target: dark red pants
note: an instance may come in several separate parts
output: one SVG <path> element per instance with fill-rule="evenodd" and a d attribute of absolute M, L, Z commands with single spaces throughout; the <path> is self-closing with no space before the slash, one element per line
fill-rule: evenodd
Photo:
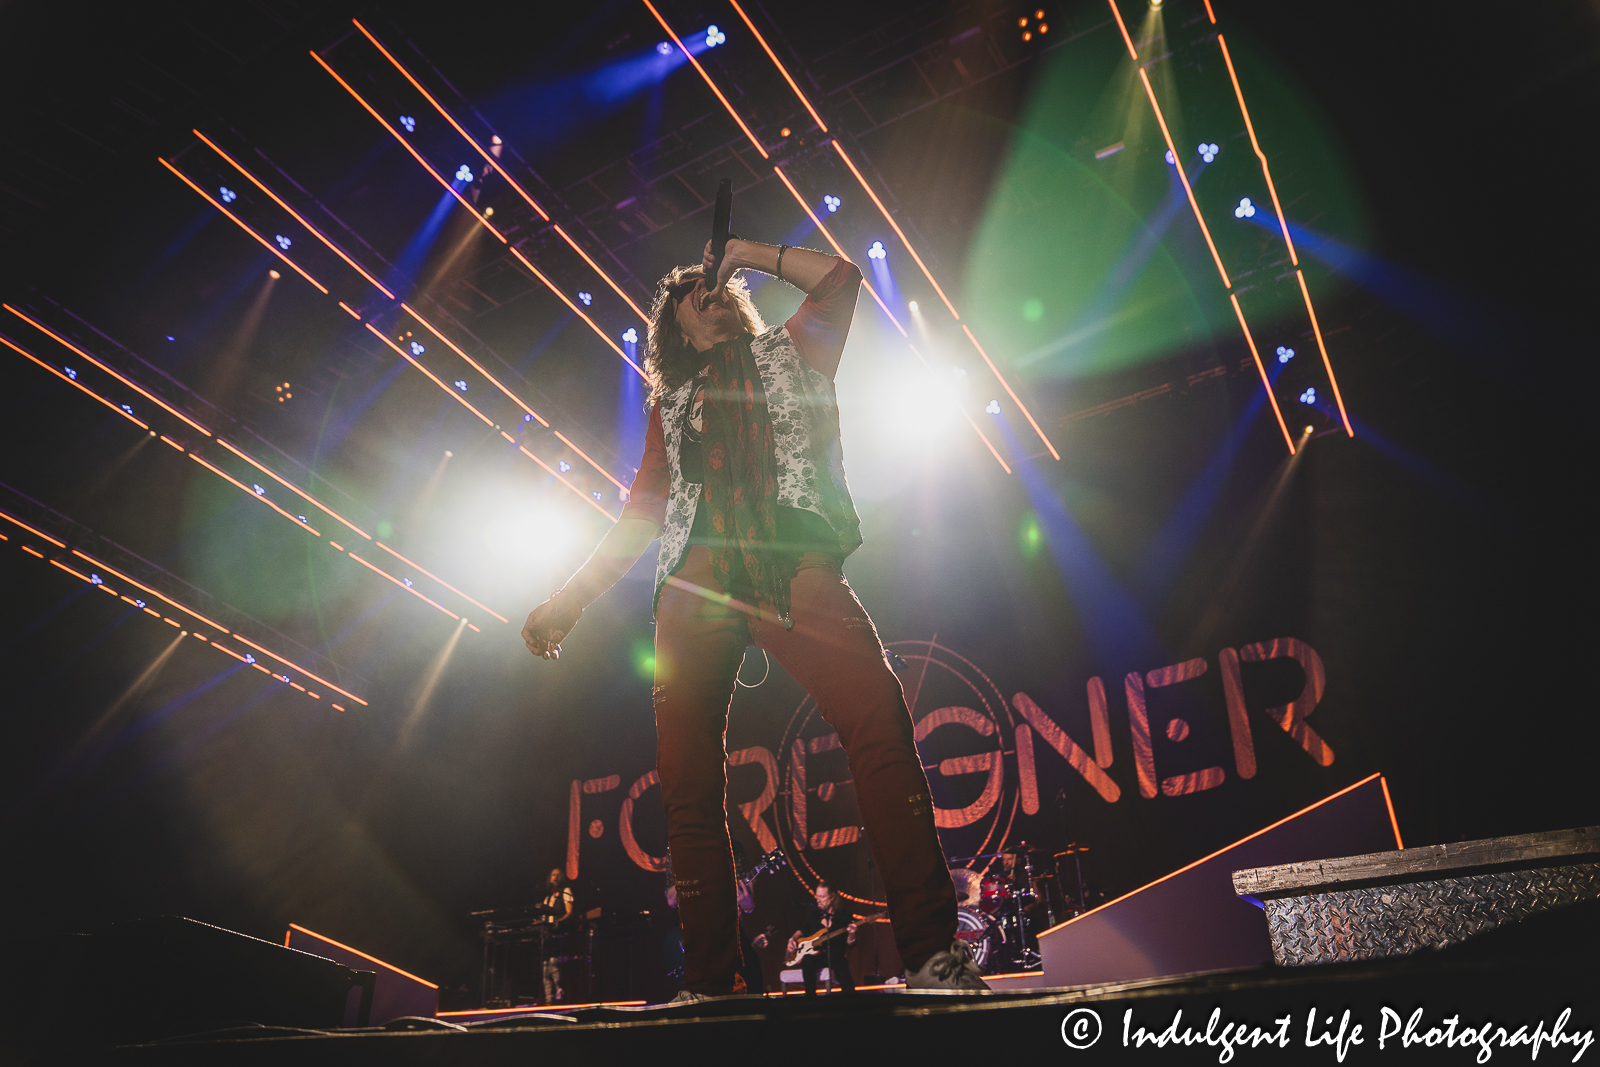
<path fill-rule="evenodd" d="M 884 883 L 890 916 L 901 958 L 910 971 L 950 946 L 955 932 L 956 897 L 937 835 L 928 783 L 915 747 L 912 723 L 899 682 L 887 664 L 875 629 L 831 556 L 806 553 L 791 587 L 793 630 L 784 630 L 771 604 L 760 604 L 759 618 L 726 601 L 711 572 L 709 550 L 696 546 L 660 596 L 657 610 L 655 711 L 658 733 L 658 764 L 684 940 L 686 987 L 693 992 L 712 995 L 730 993 L 739 964 L 738 917 L 726 806 L 726 727 L 736 672 L 750 642 L 770 653 L 816 700 L 822 717 L 835 729 L 846 752 L 868 840 Z"/>

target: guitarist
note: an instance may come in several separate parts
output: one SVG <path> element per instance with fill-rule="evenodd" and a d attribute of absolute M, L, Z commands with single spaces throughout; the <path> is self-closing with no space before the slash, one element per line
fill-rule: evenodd
<path fill-rule="evenodd" d="M 825 967 L 829 969 L 833 980 L 838 982 L 842 992 L 854 994 L 855 988 L 848 959 L 848 947 L 856 942 L 857 925 L 847 903 L 835 893 L 827 882 L 820 880 L 815 890 L 815 903 L 806 907 L 803 930 L 797 930 L 788 942 L 787 951 L 792 955 L 797 949 L 805 928 L 817 932 L 834 932 L 842 928 L 846 931 L 844 937 L 830 937 L 823 941 L 817 952 L 805 956 L 800 962 L 807 996 L 815 996 L 820 970 Z"/>

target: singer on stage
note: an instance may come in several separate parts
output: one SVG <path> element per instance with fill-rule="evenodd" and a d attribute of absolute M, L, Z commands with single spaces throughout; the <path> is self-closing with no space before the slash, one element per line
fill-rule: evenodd
<path fill-rule="evenodd" d="M 653 305 L 645 366 L 652 384 L 650 421 L 641 466 L 621 518 L 576 575 L 529 615 L 522 634 L 531 653 L 552 660 L 584 608 L 624 574 L 657 536 L 662 540 L 655 588 L 657 629 L 654 697 L 659 771 L 683 933 L 688 999 L 742 992 L 735 878 L 726 815 L 725 733 L 735 674 L 749 643 L 771 653 L 813 697 L 847 753 L 870 846 L 884 880 L 891 920 L 910 988 L 986 989 L 956 933 L 956 897 L 936 833 L 929 786 L 915 748 L 910 714 L 872 623 L 841 573 L 842 562 L 862 541 L 844 474 L 834 382 L 861 286 L 861 271 L 847 260 L 804 249 L 730 239 L 715 277 L 710 244 L 700 265 L 676 268 L 662 279 Z M 808 294 L 798 311 L 783 326 L 765 327 L 737 271 L 749 269 L 773 275 Z"/>

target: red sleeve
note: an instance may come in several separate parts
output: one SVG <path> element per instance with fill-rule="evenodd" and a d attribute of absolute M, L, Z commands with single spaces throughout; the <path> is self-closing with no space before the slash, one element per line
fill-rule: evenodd
<path fill-rule="evenodd" d="M 640 465 L 629 494 L 629 499 L 622 512 L 622 517 L 645 518 L 655 522 L 658 526 L 663 525 L 671 489 L 670 472 L 658 402 L 652 408 Z"/>
<path fill-rule="evenodd" d="M 786 326 L 802 356 L 814 369 L 832 379 L 836 375 L 858 298 L 862 274 L 856 265 L 842 258 L 808 296 L 794 315 L 787 321 Z"/>

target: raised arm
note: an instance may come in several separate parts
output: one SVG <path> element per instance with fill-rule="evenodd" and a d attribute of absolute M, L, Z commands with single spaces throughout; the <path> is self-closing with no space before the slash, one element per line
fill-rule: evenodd
<path fill-rule="evenodd" d="M 771 245 L 731 238 L 727 243 L 717 282 L 718 291 L 737 269 L 751 269 L 777 276 L 809 295 L 840 261 L 838 257 L 803 248 Z M 711 264 L 710 246 L 708 242 L 703 262 L 708 271 Z M 782 253 L 781 266 L 779 262 L 780 249 Z"/>
<path fill-rule="evenodd" d="M 530 613 L 522 631 L 525 643 L 531 653 L 546 659 L 559 659 L 560 644 L 576 623 L 583 610 L 622 577 L 637 561 L 661 531 L 660 524 L 652 519 L 625 513 L 604 537 L 594 553 L 562 588 Z"/>

